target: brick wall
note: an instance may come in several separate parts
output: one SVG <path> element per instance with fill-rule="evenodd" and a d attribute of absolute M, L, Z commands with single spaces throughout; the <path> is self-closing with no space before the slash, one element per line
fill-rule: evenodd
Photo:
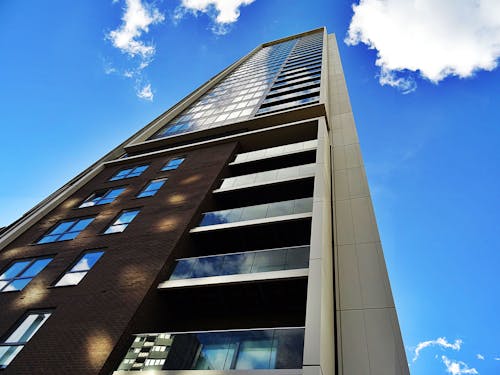
<path fill-rule="evenodd" d="M 4 335 L 28 310 L 54 308 L 54 313 L 3 373 L 8 374 L 108 374 L 117 363 L 118 355 L 128 340 L 133 326 L 140 319 L 147 319 L 147 315 L 140 311 L 154 308 L 150 302 L 144 303 L 146 297 L 154 294 L 157 282 L 163 278 L 176 257 L 182 255 L 183 243 L 188 229 L 197 222 L 200 213 L 220 175 L 235 149 L 235 142 L 192 151 L 185 154 L 186 160 L 176 171 L 160 172 L 161 167 L 175 154 L 152 158 L 144 162 L 110 166 L 14 241 L 0 253 L 0 269 L 4 269 L 12 260 L 50 255 L 55 258 L 22 292 L 0 293 L 0 335 Z M 105 253 L 85 278 L 76 286 L 55 288 L 51 286 L 86 249 L 104 249 Z M 32 245 L 61 219 L 97 215 L 94 221 L 74 240 L 38 245 Z M 112 204 L 77 209 L 78 205 L 95 190 L 123 185 L 126 189 Z M 105 229 L 123 209 L 141 208 L 141 212 L 123 233 L 103 235 Z M 110 182 L 109 178 L 122 168 L 149 163 L 149 167 L 141 176 Z M 138 199 L 134 196 L 153 178 L 168 177 L 166 184 L 152 197 Z M 116 355 L 110 357 L 112 350 Z"/>

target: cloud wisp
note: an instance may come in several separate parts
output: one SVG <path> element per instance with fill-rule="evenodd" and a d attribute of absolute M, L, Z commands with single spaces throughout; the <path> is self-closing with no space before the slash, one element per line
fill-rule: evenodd
<path fill-rule="evenodd" d="M 481 360 L 485 360 L 485 357 L 481 354 L 477 354 L 476 357 L 477 359 Z"/>
<path fill-rule="evenodd" d="M 474 368 L 471 368 L 465 363 L 461 361 L 451 360 L 445 356 L 443 354 L 441 357 L 442 362 L 445 364 L 447 373 L 454 375 L 473 374 L 475 375 L 480 373 Z"/>
<path fill-rule="evenodd" d="M 359 4 L 353 6 L 354 12 L 345 41 L 349 45 L 356 45 L 362 43 L 377 51 L 376 64 L 380 71 L 378 76 L 380 84 L 398 88 L 404 93 L 410 93 L 416 89 L 415 76 L 420 76 L 436 84 L 449 76 L 464 78 L 473 76 L 476 71 L 482 70 L 491 71 L 497 67 L 500 53 L 500 2 L 496 0 L 360 0 Z"/>
<path fill-rule="evenodd" d="M 123 9 L 122 22 L 116 29 L 112 30 L 106 34 L 106 39 L 132 62 L 133 67 L 122 71 L 108 64 L 104 71 L 108 74 L 117 73 L 124 77 L 134 79 L 136 89 L 136 93 L 139 98 L 152 101 L 154 96 L 151 85 L 144 76 L 143 70 L 153 61 L 156 50 L 154 43 L 143 41 L 143 36 L 150 32 L 150 26 L 163 22 L 165 17 L 156 7 L 141 0 L 125 0 L 125 5 Z M 117 3 L 117 0 L 113 0 L 113 3 Z"/>
<path fill-rule="evenodd" d="M 153 98 L 153 93 L 151 88 L 151 84 L 147 84 L 140 88 L 139 89 L 137 95 L 139 98 L 147 100 L 152 100 Z"/>
<path fill-rule="evenodd" d="M 463 341 L 459 339 L 455 340 L 455 342 L 451 343 L 447 341 L 445 337 L 440 337 L 435 340 L 424 341 L 419 343 L 416 348 L 414 354 L 413 363 L 417 360 L 422 350 L 428 347 L 437 346 L 446 349 L 453 349 L 451 350 L 460 351 Z"/>
<path fill-rule="evenodd" d="M 223 35 L 228 33 L 232 24 L 234 24 L 238 19 L 240 15 L 240 8 L 249 5 L 256 0 L 181 0 L 181 4 L 177 8 L 175 12 L 174 19 L 177 21 L 181 20 L 187 14 L 193 14 L 196 16 L 201 13 L 208 15 L 212 22 L 211 28 L 212 32 L 218 35 Z"/>

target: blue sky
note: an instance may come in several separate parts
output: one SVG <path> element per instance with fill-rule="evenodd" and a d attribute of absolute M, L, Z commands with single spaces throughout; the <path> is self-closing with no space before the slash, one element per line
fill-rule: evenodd
<path fill-rule="evenodd" d="M 324 25 L 337 36 L 354 112 L 408 358 L 413 375 L 454 374 L 500 374 L 499 273 L 499 227 L 500 71 L 494 67 L 500 53 L 500 6 L 497 1 L 407 0 L 363 1 L 353 20 L 353 1 L 313 0 L 247 0 L 239 15 L 226 8 L 193 14 L 189 8 L 219 1 L 199 0 L 177 0 L 149 1 L 129 0 L 129 5 L 143 5 L 147 11 L 142 36 L 134 35 L 135 28 L 123 39 L 113 38 L 113 31 L 119 32 L 126 6 L 125 1 L 54 0 L 50 2 L 5 0 L 0 2 L 0 49 L 2 56 L 0 95 L 3 137 L 0 153 L 3 161 L 0 188 L 0 226 L 5 226 L 222 69 L 261 43 Z M 350 46 L 343 41 L 350 34 Z M 419 357 L 413 361 L 418 346 Z"/>

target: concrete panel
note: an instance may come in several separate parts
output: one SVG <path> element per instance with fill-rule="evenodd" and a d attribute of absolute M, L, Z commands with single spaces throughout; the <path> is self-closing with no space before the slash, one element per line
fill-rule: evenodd
<path fill-rule="evenodd" d="M 356 252 L 358 261 L 359 279 L 361 287 L 362 299 L 364 308 L 379 308 L 394 307 L 384 260 L 380 251 L 380 245 L 376 243 L 366 243 L 362 244 L 356 244 Z"/>
<path fill-rule="evenodd" d="M 304 366 L 302 372 L 303 375 L 323 375 L 323 373 L 320 366 Z"/>
<path fill-rule="evenodd" d="M 341 373 L 347 375 L 367 375 L 371 374 L 370 370 L 369 355 L 365 327 L 363 312 L 362 310 L 348 310 L 340 312 L 340 318 L 341 324 L 340 328 L 341 332 L 341 343 L 342 347 L 341 351 L 342 359 L 342 366 Z"/>
<path fill-rule="evenodd" d="M 345 153 L 345 147 L 341 146 L 343 147 L 337 147 L 333 148 L 333 168 L 335 171 L 345 169 L 347 165 Z"/>
<path fill-rule="evenodd" d="M 321 278 L 321 259 L 311 259 L 309 265 L 309 273 L 307 297 L 307 303 L 304 344 L 304 366 L 315 365 L 319 365 L 320 361 L 321 313 L 321 289 L 322 285 Z M 313 249 L 311 245 L 311 252 Z"/>
<path fill-rule="evenodd" d="M 362 161 L 360 149 L 358 144 L 351 144 L 345 146 L 345 152 L 346 168 L 353 168 L 362 166 Z"/>
<path fill-rule="evenodd" d="M 378 242 L 379 240 L 377 229 L 375 222 L 371 205 L 371 200 L 367 197 L 365 198 L 359 198 L 350 200 L 352 213 L 352 221 L 354 226 L 355 242 L 357 243 L 374 242 Z"/>
<path fill-rule="evenodd" d="M 395 319 L 395 309 L 390 308 L 386 309 L 372 309 L 364 311 L 365 323 L 370 365 L 370 375 L 396 375 L 409 374 L 408 368 L 406 362 L 406 355 L 402 353 L 403 347 L 398 339 L 399 333 L 395 329 L 397 322 Z"/>
<path fill-rule="evenodd" d="M 339 294 L 338 298 L 340 309 L 358 309 L 362 308 L 363 304 L 362 292 L 361 289 L 357 255 L 355 245 L 344 245 L 338 247 L 338 261 L 339 282 Z"/>
<path fill-rule="evenodd" d="M 343 134 L 342 129 L 334 128 L 332 131 L 332 143 L 334 147 L 344 145 Z"/>
<path fill-rule="evenodd" d="M 358 167 L 352 168 L 347 169 L 347 175 L 349 195 L 351 198 L 364 197 L 369 196 L 369 191 L 367 182 L 364 171 L 364 168 Z"/>
<path fill-rule="evenodd" d="M 351 208 L 351 200 L 346 200 L 344 201 L 336 201 L 335 206 L 336 228 L 337 239 L 336 242 L 339 245 L 354 244 L 354 235 L 353 218 Z"/>
<path fill-rule="evenodd" d="M 342 115 L 343 120 L 342 135 L 343 133 L 344 144 L 351 144 L 358 143 L 358 137 L 356 129 L 354 124 L 354 120 L 352 116 L 352 113 L 349 113 Z"/>
<path fill-rule="evenodd" d="M 348 173 L 346 169 L 342 169 L 344 170 L 335 171 L 334 174 L 335 196 L 335 200 L 345 200 L 350 198 L 350 192 L 348 178 Z"/>

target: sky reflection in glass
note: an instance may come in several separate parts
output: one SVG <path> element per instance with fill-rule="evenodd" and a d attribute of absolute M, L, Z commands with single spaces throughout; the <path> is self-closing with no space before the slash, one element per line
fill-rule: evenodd
<path fill-rule="evenodd" d="M 223 255 L 195 258 L 182 259 L 178 261 L 170 280 L 195 278 L 227 275 L 275 271 L 293 269 L 308 268 L 309 246 L 301 246 L 299 247 L 285 248 Z"/>

